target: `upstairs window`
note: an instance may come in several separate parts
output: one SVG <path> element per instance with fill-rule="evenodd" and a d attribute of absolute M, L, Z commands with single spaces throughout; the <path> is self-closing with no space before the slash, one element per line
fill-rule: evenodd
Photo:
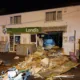
<path fill-rule="evenodd" d="M 56 11 L 52 12 L 47 12 L 46 15 L 46 21 L 51 21 L 56 20 Z"/>
<path fill-rule="evenodd" d="M 62 11 L 54 11 L 50 12 L 46 12 L 46 21 L 51 21 L 62 20 Z"/>
<path fill-rule="evenodd" d="M 62 20 L 62 11 L 57 11 L 57 20 Z"/>
<path fill-rule="evenodd" d="M 20 24 L 21 22 L 21 16 L 19 15 L 20 16 L 16 16 L 10 17 L 10 24 Z"/>
<path fill-rule="evenodd" d="M 14 24 L 14 17 L 10 17 L 10 24 Z"/>

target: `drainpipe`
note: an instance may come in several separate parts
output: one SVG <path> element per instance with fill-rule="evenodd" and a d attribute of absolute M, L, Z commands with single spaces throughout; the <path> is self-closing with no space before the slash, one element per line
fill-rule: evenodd
<path fill-rule="evenodd" d="M 74 30 L 74 53 L 76 56 L 76 30 Z"/>

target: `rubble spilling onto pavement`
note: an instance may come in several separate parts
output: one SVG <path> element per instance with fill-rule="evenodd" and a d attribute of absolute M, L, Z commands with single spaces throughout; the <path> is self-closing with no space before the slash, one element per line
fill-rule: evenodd
<path fill-rule="evenodd" d="M 69 56 L 64 55 L 63 56 L 61 51 L 60 53 L 58 49 L 58 52 L 57 50 L 53 48 L 54 49 L 48 50 L 49 51 L 42 49 L 44 48 L 38 47 L 37 51 L 35 53 L 29 54 L 26 58 L 25 56 L 25 61 L 21 62 L 17 65 L 14 66 L 18 71 L 22 73 L 23 70 L 23 72 L 27 70 L 32 74 L 29 75 L 33 75 L 35 78 L 39 77 L 43 79 L 43 78 L 47 80 L 51 80 L 55 79 L 55 77 L 70 70 L 72 68 L 77 67 L 75 66 L 79 65 L 79 63 L 75 62 L 72 61 Z M 5 77 L 4 75 L 4 78 L 7 77 L 8 79 L 8 74 L 7 72 Z M 6 79 L 2 79 L 5 80 L 6 80 Z M 19 79 L 22 80 L 24 79 Z M 16 80 L 15 78 L 14 80 Z"/>
<path fill-rule="evenodd" d="M 3 60 L 0 60 L 0 66 L 3 62 Z"/>

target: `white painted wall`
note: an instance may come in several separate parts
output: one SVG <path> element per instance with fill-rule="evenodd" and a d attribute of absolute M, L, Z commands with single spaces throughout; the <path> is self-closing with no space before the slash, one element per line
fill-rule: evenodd
<path fill-rule="evenodd" d="M 21 34 L 21 44 L 30 44 L 30 34 Z"/>
<path fill-rule="evenodd" d="M 74 42 L 69 42 L 69 38 L 70 36 L 74 36 L 74 30 L 76 30 L 76 44 L 75 42 L 76 46 L 76 51 L 78 48 L 78 39 L 80 39 L 80 6 L 76 6 L 74 7 L 66 7 L 66 11 L 68 12 L 64 12 L 63 19 L 66 23 L 68 27 L 67 32 L 68 33 L 64 33 L 63 36 L 66 36 L 66 34 L 68 38 L 68 42 L 63 44 L 63 47 L 65 47 L 65 52 L 68 53 L 72 51 L 73 53 L 74 51 Z M 64 9 L 65 11 L 65 8 Z"/>
<path fill-rule="evenodd" d="M 1 16 L 0 17 L 0 39 L 1 41 L 1 36 L 2 36 L 6 37 L 5 36 L 2 32 L 2 25 L 6 25 L 6 27 L 11 28 L 16 27 L 14 28 L 18 27 L 16 28 L 21 27 L 48 27 L 53 26 L 51 27 L 56 26 L 60 26 L 67 25 L 67 32 L 63 33 L 63 35 L 65 38 L 66 36 L 68 40 L 66 41 L 68 42 L 64 42 L 64 38 L 63 39 L 63 46 L 65 53 L 69 54 L 70 51 L 74 51 L 74 47 L 73 43 L 74 44 L 73 42 L 69 42 L 69 38 L 70 36 L 74 36 L 74 30 L 76 30 L 76 50 L 78 47 L 77 48 L 78 44 L 78 39 L 80 39 L 80 34 L 79 36 L 80 32 L 80 5 L 76 6 L 72 6 L 60 8 L 50 9 L 42 10 L 38 11 L 26 12 L 22 13 L 12 14 Z M 56 11 L 54 10 L 59 11 L 57 10 L 62 10 L 63 18 L 61 21 L 56 21 L 46 22 L 45 19 L 45 13 L 51 11 Z M 10 17 L 15 16 L 17 15 L 21 15 L 22 21 L 22 23 L 20 24 L 11 25 L 10 22 Z M 30 43 L 30 35 L 28 34 L 21 34 L 21 43 Z M 26 41 L 23 41 L 24 38 Z M 26 38 L 24 37 L 27 36 Z"/>

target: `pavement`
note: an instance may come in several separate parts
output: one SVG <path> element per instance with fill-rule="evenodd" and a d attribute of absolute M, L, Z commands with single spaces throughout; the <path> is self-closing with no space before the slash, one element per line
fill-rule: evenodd
<path fill-rule="evenodd" d="M 80 80 L 80 65 L 78 65 L 78 66 L 65 73 L 61 75 L 63 77 L 59 77 L 56 79 L 54 80 Z"/>
<path fill-rule="evenodd" d="M 2 71 L 5 71 L 11 67 L 17 64 L 25 59 L 25 56 L 20 56 L 15 54 L 17 53 L 0 53 L 0 60 L 4 61 L 3 62 L 2 66 L 1 64 L 0 67 L 0 75 Z M 16 56 L 20 58 L 18 59 L 14 59 Z"/>

